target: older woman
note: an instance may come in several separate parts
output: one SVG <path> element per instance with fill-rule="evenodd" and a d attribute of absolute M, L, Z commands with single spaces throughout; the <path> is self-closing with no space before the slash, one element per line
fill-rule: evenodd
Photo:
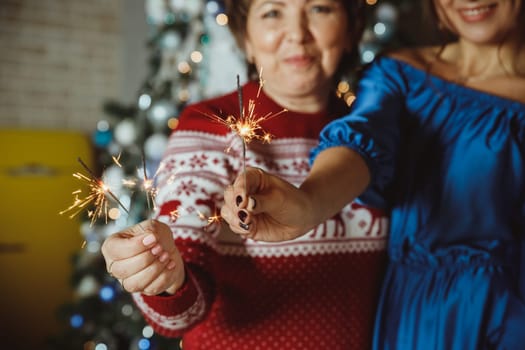
<path fill-rule="evenodd" d="M 351 66 L 362 30 L 362 2 L 337 0 L 290 0 L 284 1 L 240 0 L 227 2 L 230 26 L 249 63 L 249 80 L 242 88 L 242 94 L 232 93 L 187 107 L 181 116 L 178 129 L 172 134 L 159 176 L 158 210 L 155 218 L 110 236 L 104 244 L 102 250 L 110 273 L 121 281 L 123 288 L 131 293 L 149 323 L 163 336 L 183 337 L 184 349 L 365 349 L 371 346 L 373 319 L 383 271 L 387 219 L 381 212 L 362 203 L 352 203 L 302 237 L 284 242 L 263 243 L 236 235 L 213 220 L 202 220 L 219 214 L 224 187 L 231 183 L 247 163 L 299 185 L 309 172 L 309 152 L 316 144 L 320 130 L 330 121 L 348 112 L 348 106 L 335 95 L 335 88 L 341 74 Z M 275 116 L 260 122 L 261 129 L 274 136 L 270 144 L 254 140 L 248 144 L 245 155 L 239 138 L 225 123 L 228 116 L 239 117 L 239 94 L 242 98 L 245 115 L 250 115 L 250 104 L 256 116 Z"/>

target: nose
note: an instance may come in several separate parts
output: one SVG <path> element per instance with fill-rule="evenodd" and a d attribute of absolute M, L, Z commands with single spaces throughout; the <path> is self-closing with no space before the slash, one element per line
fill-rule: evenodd
<path fill-rule="evenodd" d="M 307 16 L 303 14 L 294 17 L 288 21 L 287 36 L 288 40 L 300 43 L 302 43 L 308 40 L 312 37 L 309 27 Z"/>

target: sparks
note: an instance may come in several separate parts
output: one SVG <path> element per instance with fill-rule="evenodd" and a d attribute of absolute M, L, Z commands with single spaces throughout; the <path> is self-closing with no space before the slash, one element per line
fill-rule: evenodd
<path fill-rule="evenodd" d="M 196 213 L 198 214 L 199 219 L 206 222 L 206 224 L 204 228 L 205 231 L 209 230 L 212 224 L 216 224 L 220 223 L 221 219 L 220 214 L 219 216 L 216 212 L 215 214 L 211 216 L 207 216 L 204 214 L 200 212 Z"/>
<path fill-rule="evenodd" d="M 224 125 L 230 129 L 233 132 L 238 135 L 245 146 L 254 140 L 259 140 L 266 143 L 270 143 L 273 137 L 262 128 L 262 123 L 287 111 L 287 108 L 277 113 L 269 113 L 262 116 L 256 115 L 256 100 L 249 98 L 247 111 L 245 112 L 242 93 L 242 90 L 239 79 L 237 75 L 237 88 L 239 103 L 239 116 L 229 115 L 225 118 L 217 115 L 205 115 L 214 121 Z M 264 80 L 262 78 L 262 69 L 259 78 L 259 89 L 257 93 L 257 99 L 264 84 Z"/>
<path fill-rule="evenodd" d="M 242 91 L 240 85 L 238 87 L 238 91 L 240 107 L 240 115 L 237 119 L 234 115 L 229 115 L 224 119 L 217 116 L 212 116 L 213 120 L 223 124 L 239 136 L 245 145 L 249 144 L 252 140 L 259 140 L 268 143 L 272 141 L 272 136 L 262 128 L 262 123 L 287 111 L 286 108 L 277 113 L 269 113 L 262 116 L 256 115 L 256 101 L 251 98 L 248 102 L 248 108 L 247 113 L 245 113 L 242 100 Z"/>
<path fill-rule="evenodd" d="M 149 178 L 146 171 L 146 165 L 144 155 L 142 161 L 142 169 L 137 168 L 137 172 L 142 174 L 142 179 L 123 179 L 122 184 L 127 187 L 132 189 L 137 188 L 142 191 L 146 194 L 147 205 L 149 210 L 154 210 L 157 208 L 155 199 L 158 192 L 157 188 L 155 186 L 155 179 L 158 174 L 164 167 L 164 163 L 160 162 L 159 166 L 152 178 Z"/>
<path fill-rule="evenodd" d="M 287 111 L 287 108 L 277 113 L 271 113 L 261 116 L 257 115 L 255 110 L 256 102 L 254 99 L 249 99 L 248 104 L 247 113 L 245 113 L 241 86 L 239 80 L 239 76 L 237 76 L 237 88 L 239 103 L 239 116 L 229 115 L 225 118 L 217 115 L 212 115 L 204 114 L 209 118 L 216 122 L 226 126 L 241 139 L 243 150 L 243 170 L 246 171 L 246 153 L 247 145 L 254 140 L 258 140 L 264 143 L 270 143 L 272 139 L 272 135 L 266 132 L 262 127 L 262 123 Z M 264 80 L 262 78 L 262 68 L 259 77 L 259 89 L 257 93 L 257 99 L 264 84 Z"/>
<path fill-rule="evenodd" d="M 109 207 L 108 196 L 113 200 L 129 214 L 128 210 L 121 202 L 111 190 L 109 186 L 96 176 L 94 174 L 80 158 L 77 159 L 90 175 L 88 176 L 79 172 L 73 174 L 73 176 L 87 184 L 87 193 L 85 197 L 81 197 L 83 193 L 81 189 L 76 190 L 73 192 L 74 198 L 72 205 L 58 213 L 62 215 L 66 213 L 71 213 L 69 217 L 72 218 L 79 214 L 82 210 L 87 209 L 88 216 L 91 220 L 91 225 L 93 225 L 97 219 L 104 217 L 106 223 L 107 223 Z M 93 209 L 88 209 L 89 205 L 93 207 Z"/>
<path fill-rule="evenodd" d="M 120 162 L 120 159 L 121 155 L 119 152 L 119 155 L 117 157 L 113 156 L 112 157 L 113 162 L 119 167 L 122 168 L 122 166 Z"/>
<path fill-rule="evenodd" d="M 221 220 L 221 216 L 217 214 L 212 216 L 211 216 L 206 219 L 206 220 L 208 223 L 208 225 L 210 225 L 214 223 L 219 223 Z"/>
<path fill-rule="evenodd" d="M 155 209 L 155 199 L 157 192 L 156 188 L 154 185 L 154 180 L 149 178 L 148 179 L 146 164 L 144 154 L 142 158 L 143 172 L 143 190 L 145 191 L 147 200 L 148 209 L 151 210 L 152 208 Z M 159 169 L 160 169 L 161 166 L 159 164 Z M 159 170 L 157 170 L 156 174 L 155 175 L 157 174 Z"/>
<path fill-rule="evenodd" d="M 180 216 L 179 210 L 178 209 L 170 211 L 169 215 L 170 217 L 170 221 L 173 222 L 177 221 L 177 220 Z"/>

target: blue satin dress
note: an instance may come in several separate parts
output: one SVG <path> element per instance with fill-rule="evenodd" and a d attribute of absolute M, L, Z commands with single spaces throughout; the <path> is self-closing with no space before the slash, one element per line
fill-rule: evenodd
<path fill-rule="evenodd" d="M 389 243 L 389 264 L 379 302 L 374 337 L 374 349 L 389 350 L 413 350 L 525 349 L 525 104 L 451 83 L 396 59 L 381 56 L 367 68 L 361 80 L 350 114 L 329 124 L 322 132 L 319 146 L 312 153 L 312 159 L 325 148 L 344 145 L 358 151 L 368 163 L 372 176 L 371 185 L 359 199 L 364 202 L 392 210 Z"/>

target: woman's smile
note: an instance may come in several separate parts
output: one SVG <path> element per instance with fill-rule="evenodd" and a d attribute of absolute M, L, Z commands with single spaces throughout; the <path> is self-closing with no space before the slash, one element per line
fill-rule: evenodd
<path fill-rule="evenodd" d="M 483 21 L 493 16 L 496 10 L 497 4 L 488 4 L 490 5 L 472 7 L 468 8 L 463 8 L 459 10 L 460 17 L 466 22 L 470 23 Z"/>

